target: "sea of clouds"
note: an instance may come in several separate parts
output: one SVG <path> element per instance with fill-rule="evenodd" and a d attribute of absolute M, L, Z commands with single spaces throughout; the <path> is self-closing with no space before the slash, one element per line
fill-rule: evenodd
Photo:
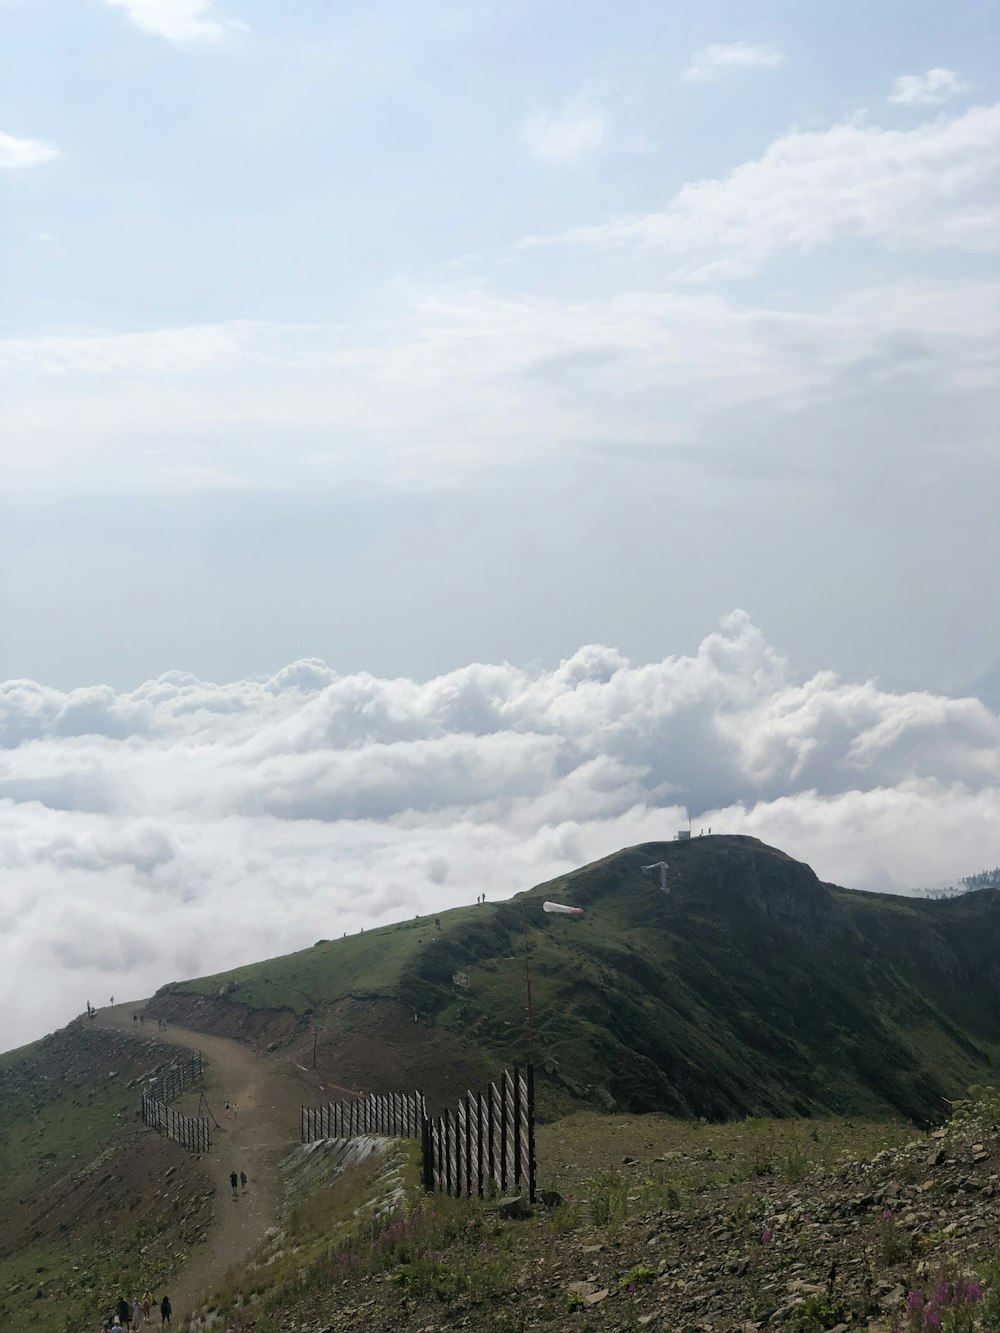
<path fill-rule="evenodd" d="M 1000 820 L 1000 717 L 978 699 L 889 691 L 822 672 L 798 680 L 745 613 L 727 614 L 694 654 L 634 665 L 612 648 L 587 645 L 554 669 L 475 664 L 425 682 L 339 674 L 320 660 L 299 660 L 272 677 L 215 685 L 174 670 L 125 694 L 100 685 L 64 692 L 25 680 L 0 684 L 0 1049 L 33 1039 L 95 1002 L 140 997 L 167 981 L 214 972 L 369 926 L 472 901 L 480 891 L 499 899 L 624 846 L 671 836 L 692 815 L 695 829 L 753 834 L 811 864 L 822 878 L 856 888 L 897 891 L 950 881 L 996 863 Z"/>

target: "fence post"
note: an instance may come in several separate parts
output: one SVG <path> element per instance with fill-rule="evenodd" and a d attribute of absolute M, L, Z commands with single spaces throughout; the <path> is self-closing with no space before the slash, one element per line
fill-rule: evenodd
<path fill-rule="evenodd" d="M 425 1191 L 431 1191 L 433 1184 L 430 1154 L 431 1147 L 430 1142 L 429 1123 L 425 1120 L 421 1126 L 422 1179 Z"/>
<path fill-rule="evenodd" d="M 521 1179 L 521 1071 L 515 1067 L 513 1074 L 513 1181 L 516 1185 L 520 1185 Z"/>
<path fill-rule="evenodd" d="M 526 1072 L 527 1132 L 528 1137 L 527 1148 L 529 1202 L 534 1204 L 536 1193 L 536 1168 L 534 1127 L 535 1123 L 534 1074 L 533 1064 L 528 1064 Z"/>
<path fill-rule="evenodd" d="M 472 1198 L 472 1103 L 469 1099 L 469 1094 L 465 1092 L 465 1197 Z"/>
<path fill-rule="evenodd" d="M 452 1190 L 451 1135 L 451 1121 L 450 1112 L 447 1108 L 444 1113 L 442 1125 L 443 1130 L 444 1144 L 445 1192 L 451 1196 Z"/>
<path fill-rule="evenodd" d="M 483 1136 L 484 1126 L 483 1122 L 484 1100 L 483 1093 L 481 1089 L 477 1094 L 477 1127 L 476 1132 L 477 1154 L 477 1189 L 478 1197 L 482 1198 L 484 1193 L 483 1156 Z"/>
<path fill-rule="evenodd" d="M 501 1094 L 500 1098 L 501 1108 L 500 1135 L 501 1160 L 500 1189 L 505 1194 L 508 1186 L 508 1125 L 507 1072 L 502 1073 Z"/>

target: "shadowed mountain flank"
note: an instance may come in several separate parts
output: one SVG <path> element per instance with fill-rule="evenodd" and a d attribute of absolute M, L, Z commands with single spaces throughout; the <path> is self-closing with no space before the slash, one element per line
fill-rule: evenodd
<path fill-rule="evenodd" d="M 419 1079 L 445 1100 L 499 1064 L 524 1062 L 529 1058 L 523 928 L 525 924 L 534 1001 L 534 1053 L 542 1115 L 562 1113 L 575 1104 L 721 1119 L 747 1114 L 902 1113 L 922 1123 L 937 1122 L 950 1095 L 997 1074 L 1000 1042 L 1000 896 L 993 889 L 940 903 L 852 891 L 821 883 L 809 867 L 751 837 L 717 836 L 631 847 L 504 902 L 462 908 L 332 941 L 268 962 L 162 989 L 149 1007 L 194 1026 L 270 1045 L 311 1069 L 314 1050 L 319 1080 L 367 1091 L 387 1091 Z M 586 909 L 580 921 L 546 915 L 540 908 L 549 897 Z M 667 861 L 667 893 L 642 867 Z"/>

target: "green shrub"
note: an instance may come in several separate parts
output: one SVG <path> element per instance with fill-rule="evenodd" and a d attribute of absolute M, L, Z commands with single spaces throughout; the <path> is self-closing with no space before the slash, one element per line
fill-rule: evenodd
<path fill-rule="evenodd" d="M 628 1210 L 628 1199 L 629 1183 L 616 1172 L 604 1172 L 589 1181 L 588 1206 L 592 1224 L 597 1227 L 615 1226 L 626 1217 Z"/>
<path fill-rule="evenodd" d="M 847 1320 L 847 1310 L 842 1302 L 825 1294 L 815 1294 L 808 1297 L 803 1304 L 793 1310 L 786 1323 L 786 1328 L 795 1333 L 821 1333 Z"/>

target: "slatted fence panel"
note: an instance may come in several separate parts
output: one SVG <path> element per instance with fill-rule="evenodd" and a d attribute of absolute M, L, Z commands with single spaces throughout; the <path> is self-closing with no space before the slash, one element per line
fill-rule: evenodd
<path fill-rule="evenodd" d="M 503 1193 L 526 1190 L 532 1203 L 535 1198 L 534 1089 L 533 1066 L 506 1072 L 482 1091 L 470 1092 L 436 1119 L 427 1118 L 423 1093 L 375 1094 L 314 1108 L 301 1107 L 300 1133 L 303 1143 L 325 1138 L 351 1138 L 366 1134 L 419 1138 L 422 1144 L 424 1185 L 427 1189 L 457 1196 L 481 1196 L 494 1189 Z"/>
<path fill-rule="evenodd" d="M 154 1128 L 190 1151 L 197 1153 L 208 1152 L 211 1146 L 209 1123 L 206 1118 L 185 1116 L 174 1111 L 158 1099 L 144 1093 L 141 1099 L 141 1111 L 143 1122 Z"/>
<path fill-rule="evenodd" d="M 426 1189 L 461 1196 L 483 1195 L 492 1188 L 504 1193 L 515 1190 L 527 1191 L 530 1201 L 535 1200 L 536 1170 L 534 1147 L 534 1094 L 533 1067 L 505 1072 L 496 1082 L 480 1092 L 471 1092 L 461 1099 L 454 1111 L 446 1110 L 443 1115 L 427 1122 L 422 1137 L 424 1160 L 424 1182 Z"/>
<path fill-rule="evenodd" d="M 351 1138 L 366 1134 L 381 1135 L 387 1137 L 420 1137 L 426 1114 L 424 1094 L 418 1091 L 413 1093 L 375 1094 L 313 1108 L 301 1107 L 300 1134 L 303 1143 L 326 1138 Z"/>

